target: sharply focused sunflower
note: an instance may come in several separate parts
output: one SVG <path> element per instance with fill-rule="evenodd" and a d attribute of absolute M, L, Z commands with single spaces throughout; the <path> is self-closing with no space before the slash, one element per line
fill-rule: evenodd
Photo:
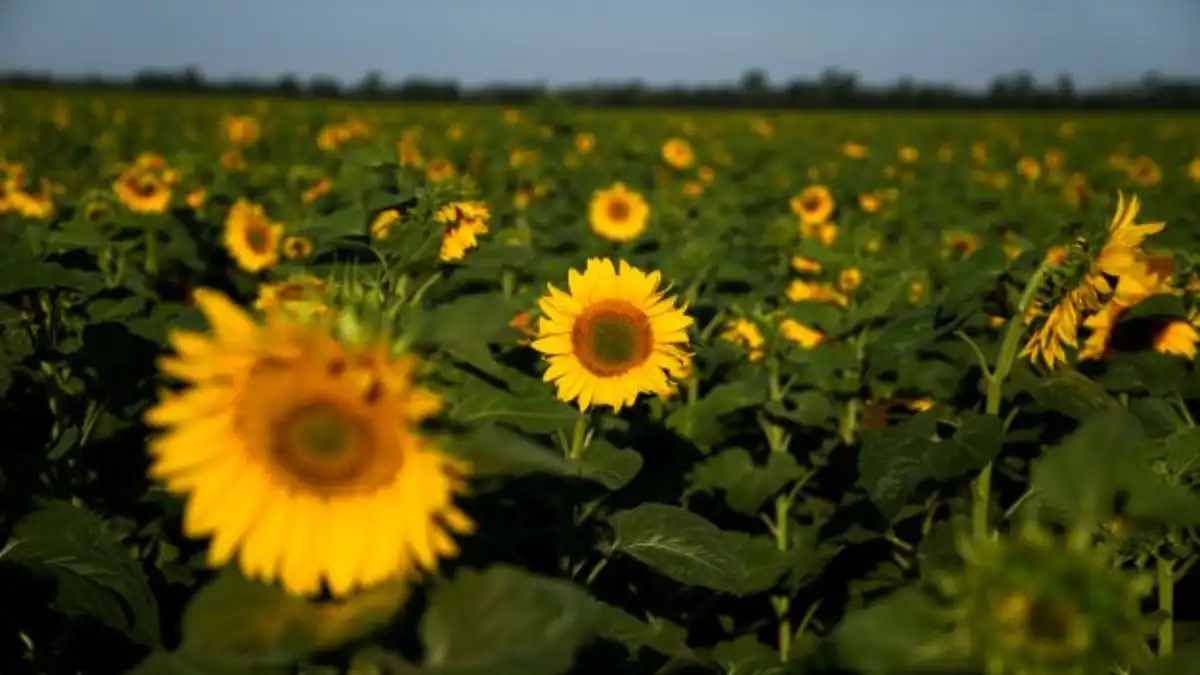
<path fill-rule="evenodd" d="M 465 257 L 466 252 L 478 245 L 478 236 L 489 231 L 488 222 L 490 218 L 490 211 L 485 203 L 478 201 L 459 201 L 442 206 L 433 214 L 433 220 L 444 228 L 444 232 L 439 256 L 442 261 L 449 262 L 460 260 Z"/>
<path fill-rule="evenodd" d="M 617 183 L 608 188 L 597 190 L 593 195 L 589 204 L 589 220 L 592 230 L 599 236 L 610 241 L 623 242 L 631 241 L 642 235 L 646 230 L 650 212 L 650 208 L 643 196 L 636 192 L 630 191 L 623 183 Z"/>
<path fill-rule="evenodd" d="M 279 259 L 284 226 L 269 219 L 262 206 L 239 199 L 231 208 L 226 218 L 224 228 L 224 246 L 239 267 L 248 272 L 256 273 L 274 266 Z"/>
<path fill-rule="evenodd" d="M 208 563 L 220 567 L 236 558 L 246 576 L 280 584 L 292 594 L 313 595 L 325 589 L 336 596 L 436 567 L 438 558 L 457 553 L 452 534 L 470 532 L 474 523 L 452 503 L 455 495 L 465 490 L 464 475 L 468 467 L 428 446 L 417 425 L 438 411 L 441 399 L 414 383 L 415 358 L 394 355 L 386 341 L 343 344 L 322 323 L 298 321 L 285 313 L 271 312 L 258 324 L 221 293 L 200 289 L 194 299 L 211 326 L 211 334 L 174 330 L 169 339 L 175 354 L 160 361 L 160 371 L 186 384 L 181 392 L 165 392 L 144 421 L 165 431 L 149 443 L 153 474 L 172 492 L 187 496 L 183 527 L 190 537 L 210 536 Z"/>
<path fill-rule="evenodd" d="M 621 260 L 616 267 L 609 259 L 590 259 L 583 274 L 571 269 L 568 274 L 568 293 L 548 284 L 548 293 L 538 301 L 542 314 L 533 348 L 544 354 L 549 365 L 543 380 L 555 383 L 559 400 L 577 402 L 582 411 L 594 406 L 610 406 L 614 411 L 633 404 L 640 393 L 660 392 L 668 388 L 668 375 L 676 368 L 688 342 L 687 330 L 693 319 L 659 288 L 660 272 L 646 273 Z"/>

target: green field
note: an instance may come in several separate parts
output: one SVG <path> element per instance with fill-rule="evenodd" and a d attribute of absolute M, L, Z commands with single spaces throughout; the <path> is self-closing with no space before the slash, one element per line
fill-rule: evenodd
<path fill-rule="evenodd" d="M 1191 674 L 1200 657 L 1200 587 L 1190 569 L 1200 555 L 1200 379 L 1195 370 L 1200 282 L 1200 115 L 991 115 L 575 110 L 553 102 L 518 109 L 9 91 L 0 94 L 0 420 L 8 431 L 0 479 L 0 673 L 555 675 L 559 673 L 954 673 L 996 675 Z"/>

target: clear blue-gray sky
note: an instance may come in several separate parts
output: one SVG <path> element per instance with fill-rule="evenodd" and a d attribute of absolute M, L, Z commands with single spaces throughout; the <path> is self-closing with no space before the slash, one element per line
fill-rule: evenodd
<path fill-rule="evenodd" d="M 452 77 L 467 85 L 498 81 L 542 81 L 551 85 L 640 78 L 652 84 L 735 81 L 748 68 L 764 68 L 772 82 L 817 75 L 829 65 L 857 72 L 866 83 L 891 83 L 901 77 L 983 87 L 994 75 L 1027 68 L 1042 82 L 1068 72 L 1081 87 L 1137 78 L 1152 69 L 1169 76 L 1200 77 L 1200 0 L 420 0 L 0 0 L 0 70 L 29 69 L 68 74 L 128 75 L 142 69 L 178 69 L 195 64 L 206 78 L 331 75 L 348 84 L 377 69 L 391 82 L 413 76 Z"/>

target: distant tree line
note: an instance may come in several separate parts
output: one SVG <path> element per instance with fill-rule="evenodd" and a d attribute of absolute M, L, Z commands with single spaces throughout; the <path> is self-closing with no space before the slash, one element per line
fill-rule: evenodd
<path fill-rule="evenodd" d="M 855 74 L 830 68 L 816 79 L 795 79 L 777 86 L 760 70 L 750 70 L 736 84 L 689 87 L 653 87 L 637 81 L 620 84 L 600 84 L 549 89 L 541 84 L 500 84 L 467 88 L 452 80 L 413 78 L 389 84 L 380 72 L 371 72 L 356 84 L 347 85 L 325 76 L 304 81 L 291 74 L 274 80 L 238 79 L 217 82 L 204 79 L 195 67 L 176 72 L 147 70 L 128 80 L 94 76 L 67 78 L 33 72 L 0 72 L 0 86 L 70 90 L 115 90 L 266 97 L 521 105 L 550 96 L 572 105 L 602 107 L 808 109 L 1074 109 L 1078 110 L 1147 109 L 1200 110 L 1200 80 L 1169 79 L 1151 71 L 1138 81 L 1087 90 L 1078 89 L 1069 75 L 1063 75 L 1048 83 L 1037 82 L 1028 71 L 997 77 L 981 92 L 946 85 L 924 84 L 904 77 L 892 86 L 862 86 Z"/>

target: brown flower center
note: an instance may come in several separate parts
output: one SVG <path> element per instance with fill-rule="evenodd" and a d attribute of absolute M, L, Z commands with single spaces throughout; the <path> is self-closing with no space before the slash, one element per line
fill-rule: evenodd
<path fill-rule="evenodd" d="M 643 311 L 625 301 L 607 300 L 588 307 L 576 320 L 571 335 L 573 352 L 585 369 L 600 377 L 612 377 L 629 371 L 647 360 L 653 350 L 653 335 L 649 319 Z"/>
<path fill-rule="evenodd" d="M 631 206 L 627 200 L 623 198 L 609 198 L 606 211 L 609 219 L 615 222 L 625 222 L 630 218 L 632 211 Z"/>

